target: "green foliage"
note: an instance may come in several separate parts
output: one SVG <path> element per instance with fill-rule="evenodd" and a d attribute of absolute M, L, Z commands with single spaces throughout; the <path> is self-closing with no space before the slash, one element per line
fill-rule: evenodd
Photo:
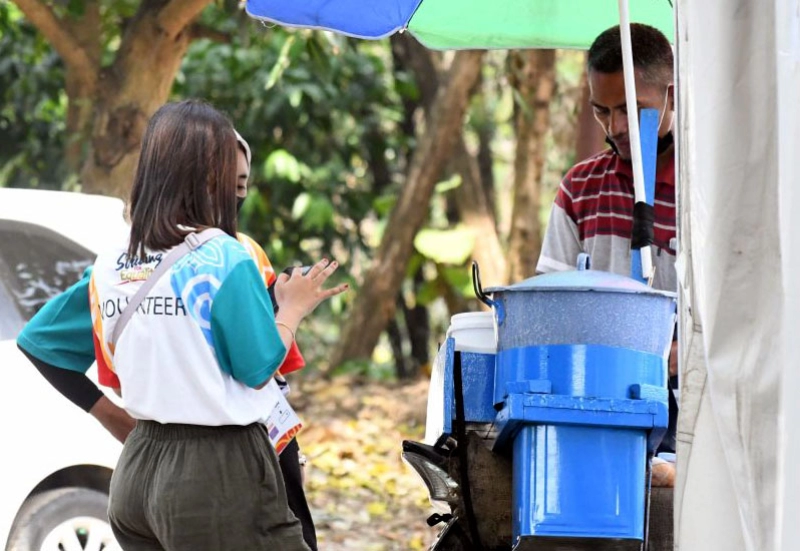
<path fill-rule="evenodd" d="M 435 193 L 445 193 L 451 190 L 455 189 L 461 185 L 461 179 L 460 175 L 455 174 L 449 179 L 438 183 L 435 187 Z"/>
<path fill-rule="evenodd" d="M 334 283 L 347 282 L 356 290 L 402 188 L 415 143 L 414 126 L 425 118 L 410 111 L 421 98 L 412 74 L 395 67 L 389 41 L 361 41 L 323 32 L 302 31 L 262 25 L 248 18 L 237 0 L 216 0 L 203 11 L 200 23 L 228 37 L 225 41 L 197 40 L 188 49 L 172 91 L 172 99 L 201 98 L 224 110 L 252 147 L 251 189 L 240 216 L 240 227 L 264 246 L 276 269 L 312 263 L 324 256 L 336 258 L 343 266 Z M 78 178 L 63 156 L 69 139 L 66 127 L 67 105 L 64 65 L 50 46 L 12 3 L 2 2 L 0 12 L 0 186 L 71 188 Z M 453 196 L 462 181 L 451 173 L 443 174 L 430 207 L 427 227 L 417 236 L 402 295 L 407 304 L 425 305 L 441 319 L 431 319 L 433 328 L 446 323 L 448 313 L 441 297 L 473 298 L 467 265 L 474 246 L 474 234 L 454 220 Z M 472 99 L 464 138 L 470 150 L 477 151 L 478 135 L 491 137 L 490 163 L 499 227 L 505 228 L 510 212 L 514 135 L 511 120 L 515 98 L 506 78 L 506 53 L 497 51 L 488 54 L 480 92 Z M 571 54 L 559 54 L 559 94 L 552 108 L 554 130 L 547 143 L 548 155 L 543 196 L 548 199 L 568 164 L 573 139 L 569 129 L 574 115 L 583 57 Z M 338 339 L 338 330 L 354 292 L 324 303 L 299 337 L 311 367 L 321 362 Z M 141 5 L 141 0 L 100 0 L 100 51 L 102 65 L 109 66 L 120 46 L 122 31 Z M 343 372 L 381 379 L 392 376 L 385 340 L 373 361 L 342 366 Z M 77 24 L 86 13 L 87 0 L 67 0 L 51 4 L 57 16 Z M 542 212 L 549 212 L 549 202 L 543 201 Z"/>
<path fill-rule="evenodd" d="M 280 248 L 267 251 L 278 268 L 297 262 L 305 264 L 334 252 L 344 264 L 359 250 L 364 250 L 370 238 L 359 231 L 360 220 L 383 217 L 388 209 L 376 207 L 370 163 L 370 135 L 386 136 L 385 150 L 378 153 L 389 159 L 388 149 L 399 147 L 395 131 L 401 107 L 384 45 L 375 45 L 321 33 L 269 28 L 251 22 L 231 35 L 231 44 L 220 44 L 204 40 L 193 43 L 184 61 L 174 91 L 174 98 L 201 97 L 227 112 L 237 128 L 250 143 L 254 157 L 251 184 L 256 190 L 242 215 L 242 228 L 262 243 L 282 242 Z M 214 26 L 227 15 L 214 7 L 204 12 L 205 22 Z M 401 175 L 397 163 L 389 167 L 397 186 Z"/>
<path fill-rule="evenodd" d="M 54 189 L 75 189 L 77 185 L 77 166 L 70 166 L 63 152 L 71 140 L 77 140 L 79 152 L 85 137 L 68 135 L 66 122 L 68 102 L 65 81 L 66 74 L 63 62 L 51 46 L 12 2 L 0 2 L 0 186 Z M 121 42 L 121 34 L 126 24 L 135 14 L 141 2 L 137 0 L 101 0 L 99 6 L 101 32 L 97 38 L 100 51 L 100 61 L 103 66 L 110 65 Z M 78 24 L 86 15 L 88 0 L 69 0 L 48 4 L 56 16 L 69 23 Z"/>
<path fill-rule="evenodd" d="M 282 149 L 278 149 L 269 154 L 264 164 L 264 177 L 266 181 L 274 179 L 283 179 L 293 183 L 299 183 L 302 177 L 307 177 L 311 175 L 311 171 L 307 165 L 300 163 L 292 154 Z"/>
<path fill-rule="evenodd" d="M 33 26 L 24 21 L 16 5 L 0 2 L 0 187 L 33 187 L 60 189 L 69 177 L 64 157 L 66 114 L 66 97 L 63 90 L 64 69 L 60 59 Z"/>
<path fill-rule="evenodd" d="M 474 291 L 471 273 L 469 268 L 464 266 L 457 267 L 443 267 L 441 273 L 444 279 L 463 297 L 474 297 Z"/>
<path fill-rule="evenodd" d="M 462 227 L 457 227 L 453 229 L 442 230 L 432 229 L 422 229 L 415 238 L 414 243 L 416 250 L 428 258 L 440 264 L 460 265 L 465 263 L 472 254 L 475 241 L 474 233 L 470 230 Z"/>

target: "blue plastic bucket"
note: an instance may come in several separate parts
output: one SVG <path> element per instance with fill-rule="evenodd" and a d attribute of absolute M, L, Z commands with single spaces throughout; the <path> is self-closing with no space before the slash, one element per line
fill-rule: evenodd
<path fill-rule="evenodd" d="M 462 355 L 462 380 L 466 422 L 471 423 L 488 423 L 493 421 L 496 413 L 494 408 L 495 364 L 496 341 L 493 316 L 492 312 L 469 312 L 452 316 L 447 338 Z M 433 444 L 450 429 L 455 413 L 453 365 L 453 358 L 448 356 L 446 346 L 441 346 L 433 365 L 428 395 L 425 443 Z"/>
<path fill-rule="evenodd" d="M 465 420 L 469 422 L 484 423 L 493 421 L 496 413 L 494 409 L 494 399 L 496 347 L 494 320 L 492 312 L 470 312 L 453 315 L 446 335 L 455 339 L 455 350 L 462 353 L 462 379 L 465 413 Z"/>
<path fill-rule="evenodd" d="M 522 428 L 513 443 L 513 533 L 519 537 L 553 537 L 643 539 L 646 440 L 644 430 L 574 426 L 530 425 Z"/>

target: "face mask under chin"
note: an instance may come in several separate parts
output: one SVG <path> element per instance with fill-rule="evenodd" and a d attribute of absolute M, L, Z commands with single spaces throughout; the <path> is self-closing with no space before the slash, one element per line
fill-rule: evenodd
<path fill-rule="evenodd" d="M 657 143 L 657 155 L 660 155 L 666 152 L 674 143 L 674 137 L 672 131 L 671 131 L 662 137 L 659 137 Z M 616 146 L 610 138 L 606 137 L 605 141 L 618 156 L 620 153 Z"/>

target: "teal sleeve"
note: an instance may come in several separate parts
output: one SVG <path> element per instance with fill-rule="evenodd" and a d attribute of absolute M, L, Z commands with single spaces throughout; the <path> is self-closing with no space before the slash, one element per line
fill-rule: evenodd
<path fill-rule="evenodd" d="M 78 282 L 59 295 L 49 300 L 33 317 L 25 326 L 17 339 L 17 344 L 30 355 L 44 362 L 59 368 L 85 373 L 95 360 L 92 324 L 89 295 L 89 284 L 92 267 L 88 267 Z"/>
<path fill-rule="evenodd" d="M 211 328 L 215 350 L 221 369 L 238 381 L 250 387 L 258 387 L 277 371 L 286 353 L 286 349 L 277 330 L 272 304 L 263 280 L 254 262 L 249 259 L 238 263 L 225 278 L 213 301 L 211 309 Z"/>

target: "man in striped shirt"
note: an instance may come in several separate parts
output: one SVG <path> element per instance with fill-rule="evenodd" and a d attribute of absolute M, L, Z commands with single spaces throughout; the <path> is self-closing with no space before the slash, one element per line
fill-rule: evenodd
<path fill-rule="evenodd" d="M 599 36 L 588 52 L 588 76 L 591 93 L 590 100 L 596 119 L 605 132 L 611 148 L 595 155 L 571 168 L 561 183 L 554 202 L 537 269 L 541 273 L 574 269 L 578 253 L 590 253 L 593 268 L 629 276 L 631 268 L 631 243 L 634 209 L 634 192 L 631 161 L 631 151 L 626 103 L 619 27 L 613 27 Z M 631 24 L 631 33 L 639 109 L 649 108 L 658 110 L 660 119 L 652 244 L 655 269 L 654 288 L 676 292 L 677 286 L 674 266 L 676 226 L 674 150 L 671 131 L 674 116 L 673 81 L 673 54 L 668 39 L 659 31 L 646 25 Z"/>
<path fill-rule="evenodd" d="M 620 28 L 616 26 L 602 33 L 589 49 L 587 66 L 591 104 L 597 121 L 603 128 L 609 148 L 572 167 L 561 182 L 555 199 L 537 267 L 539 273 L 575 269 L 578 253 L 585 252 L 590 255 L 593 269 L 631 276 L 631 244 L 634 225 L 634 192 L 621 45 Z M 638 109 L 658 109 L 660 119 L 652 231 L 645 239 L 652 245 L 655 270 L 653 287 L 662 290 L 677 292 L 677 281 L 675 269 L 676 230 L 674 150 L 672 132 L 674 115 L 673 52 L 668 39 L 657 29 L 641 24 L 631 24 L 631 34 Z M 669 427 L 658 452 L 674 452 L 677 404 L 671 392 Z M 653 465 L 653 482 L 654 486 L 674 486 L 674 467 L 670 464 Z M 677 343 L 673 343 L 669 364 L 672 389 L 677 382 Z"/>

